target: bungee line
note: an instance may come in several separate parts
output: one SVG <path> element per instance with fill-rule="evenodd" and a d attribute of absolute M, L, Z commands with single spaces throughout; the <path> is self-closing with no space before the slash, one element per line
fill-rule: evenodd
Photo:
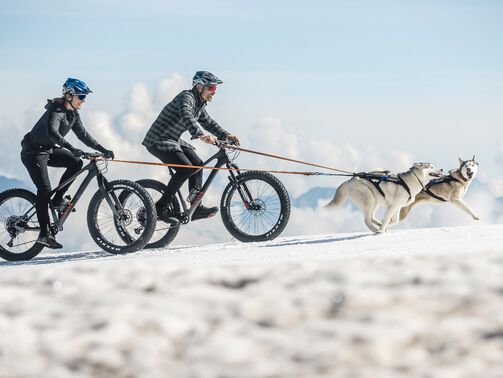
<path fill-rule="evenodd" d="M 222 146 L 222 147 L 250 153 L 269 157 L 273 158 L 302 164 L 330 170 L 344 173 L 352 175 L 355 173 L 331 167 L 321 165 L 307 162 L 299 160 L 288 158 L 277 155 L 270 154 L 252 150 L 246 149 L 232 145 L 226 144 Z"/>
<path fill-rule="evenodd" d="M 279 170 L 265 170 L 257 169 L 235 168 L 220 167 L 208 166 L 201 166 L 189 165 L 170 163 L 163 163 L 143 161 L 122 160 L 118 159 L 108 160 L 110 162 L 132 164 L 149 165 L 158 166 L 162 166 L 178 168 L 184 168 L 203 169 L 212 170 L 235 171 L 261 171 L 270 173 L 283 174 L 293 174 L 309 176 L 352 176 L 355 174 L 341 174 L 318 172 L 287 171 Z"/>
<path fill-rule="evenodd" d="M 280 156 L 242 148 L 237 146 L 226 143 L 220 143 L 215 144 L 220 148 L 226 148 L 235 150 L 273 158 L 306 165 L 335 171 L 340 173 L 310 172 L 275 170 L 259 170 L 264 172 L 280 174 L 293 174 L 309 176 L 355 176 L 355 173 L 335 168 L 312 163 Z M 239 171 L 256 171 L 260 169 L 231 168 L 210 166 L 203 166 L 189 165 L 170 163 L 163 163 L 142 161 L 122 160 L 117 159 L 115 160 L 108 160 L 113 162 L 131 164 L 151 165 L 158 166 L 164 166 L 178 168 L 209 169 L 210 170 Z"/>

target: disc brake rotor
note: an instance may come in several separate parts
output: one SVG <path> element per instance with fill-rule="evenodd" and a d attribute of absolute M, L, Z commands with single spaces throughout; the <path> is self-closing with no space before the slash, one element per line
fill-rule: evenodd
<path fill-rule="evenodd" d="M 252 212 L 253 215 L 258 216 L 259 216 L 265 213 L 266 209 L 266 206 L 264 201 L 260 199 L 255 199 L 249 207 L 248 210 Z"/>

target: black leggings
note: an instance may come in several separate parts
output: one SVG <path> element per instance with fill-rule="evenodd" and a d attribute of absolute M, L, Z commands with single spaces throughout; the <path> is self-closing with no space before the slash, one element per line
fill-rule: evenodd
<path fill-rule="evenodd" d="M 167 185 L 167 191 L 163 195 L 159 201 L 159 203 L 164 204 L 171 202 L 171 198 L 175 195 L 185 181 L 189 178 L 189 191 L 196 186 L 200 188 L 202 187 L 203 177 L 202 169 L 195 173 L 196 169 L 192 168 L 178 168 L 172 167 L 175 171 Z M 162 151 L 154 146 L 146 148 L 150 153 L 159 159 L 164 163 L 182 164 L 189 165 L 201 166 L 203 162 L 192 148 L 181 146 L 183 152 L 175 151 Z"/>
<path fill-rule="evenodd" d="M 48 235 L 49 226 L 49 213 L 48 209 L 49 201 L 49 192 L 52 191 L 47 168 L 48 166 L 55 167 L 62 167 L 67 168 L 60 180 L 60 184 L 68 179 L 82 168 L 83 162 L 80 158 L 76 158 L 71 152 L 65 149 L 54 147 L 52 153 L 48 154 L 25 155 L 21 156 L 22 162 L 28 170 L 29 174 L 37 189 L 37 199 L 36 208 L 38 220 L 39 221 L 42 235 Z M 72 183 L 69 184 L 57 191 L 54 195 L 54 199 L 58 200 L 62 199 L 66 191 Z"/>

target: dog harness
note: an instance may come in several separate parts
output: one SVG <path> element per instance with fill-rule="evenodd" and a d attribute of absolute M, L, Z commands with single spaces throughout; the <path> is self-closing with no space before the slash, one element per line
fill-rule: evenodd
<path fill-rule="evenodd" d="M 444 198 L 437 195 L 430 190 L 431 186 L 438 185 L 443 183 L 447 183 L 455 181 L 461 183 L 460 180 L 451 175 L 448 175 L 431 181 L 427 184 L 425 188 L 425 192 L 434 198 L 441 201 L 445 202 L 449 201 Z"/>
<path fill-rule="evenodd" d="M 381 172 L 374 172 L 370 173 L 364 172 L 356 173 L 355 176 L 359 177 L 368 181 L 373 184 L 380 194 L 385 198 L 385 194 L 380 187 L 380 183 L 384 181 L 387 182 L 391 182 L 395 184 L 400 185 L 406 190 L 409 195 L 409 201 L 412 197 L 411 192 L 409 187 L 403 178 L 399 174 L 395 176 L 389 174 L 389 171 L 385 171 Z"/>

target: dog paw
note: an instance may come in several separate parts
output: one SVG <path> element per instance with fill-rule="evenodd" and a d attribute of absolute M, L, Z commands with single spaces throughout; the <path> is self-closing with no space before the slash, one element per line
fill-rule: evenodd
<path fill-rule="evenodd" d="M 479 220 L 481 219 L 477 216 L 474 216 L 473 219 L 475 220 Z"/>

